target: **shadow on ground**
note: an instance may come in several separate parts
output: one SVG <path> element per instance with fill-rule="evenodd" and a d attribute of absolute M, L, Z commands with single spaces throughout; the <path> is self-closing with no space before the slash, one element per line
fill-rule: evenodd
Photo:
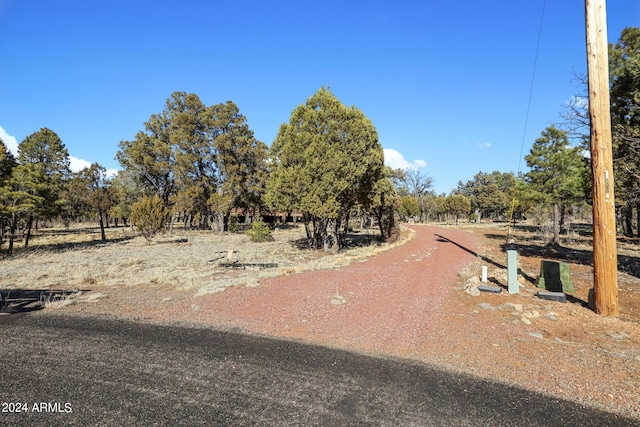
<path fill-rule="evenodd" d="M 60 243 L 38 244 L 32 244 L 26 249 L 21 247 L 13 250 L 12 257 L 35 252 L 42 253 L 54 253 L 78 250 L 79 251 L 89 248 L 98 247 L 119 243 L 125 241 L 134 239 L 136 236 L 123 236 L 125 237 L 111 238 L 105 241 L 99 240 L 94 240 L 82 242 L 68 242 Z M 7 254 L 0 254 L 0 259 Z"/>
<path fill-rule="evenodd" d="M 0 291 L 0 313 L 9 313 L 9 314 L 30 312 L 44 309 L 46 305 L 63 301 L 86 291 L 87 290 L 48 290 L 5 289 Z"/>
<path fill-rule="evenodd" d="M 507 269 L 507 266 L 490 258 L 486 256 L 481 255 L 476 252 L 448 238 L 438 234 L 434 234 L 439 238 L 437 240 L 441 242 L 446 242 L 450 243 L 471 254 L 481 260 L 498 268 L 503 269 Z M 527 274 L 520 269 L 518 269 L 518 274 L 525 278 L 525 279 L 531 283 L 536 283 L 537 279 Z M 499 285 L 505 289 L 504 285 Z M 505 250 L 510 248 L 502 248 Z"/>
<path fill-rule="evenodd" d="M 534 257 L 567 262 L 580 265 L 593 266 L 593 254 L 592 250 L 572 248 L 563 246 L 549 245 L 538 243 L 529 242 L 525 243 L 507 243 L 500 245 L 503 251 L 510 249 L 516 250 L 520 255 L 528 257 Z M 626 255 L 617 253 L 618 265 L 618 270 L 636 277 L 640 278 L 640 257 L 636 256 Z M 495 240 L 504 240 L 506 236 L 498 234 L 485 234 L 487 238 Z M 619 243 L 623 239 L 618 239 Z"/>
<path fill-rule="evenodd" d="M 99 316 L 71 316 L 58 313 L 39 313 L 0 320 L 13 329 L 14 334 L 0 335 L 3 362 L 12 368 L 3 372 L 3 394 L 35 400 L 38 395 L 58 396 L 62 378 L 64 382 L 64 400 L 73 404 L 72 414 L 9 414 L 6 425 L 110 425 L 115 414 L 126 425 L 165 425 L 169 419 L 181 425 L 420 425 L 443 426 L 635 426 L 637 421 L 559 398 L 463 374 L 449 372 L 418 362 L 370 356 L 288 340 L 250 335 L 241 332 L 153 324 Z M 47 364 L 42 364 L 42 354 L 47 354 Z"/>

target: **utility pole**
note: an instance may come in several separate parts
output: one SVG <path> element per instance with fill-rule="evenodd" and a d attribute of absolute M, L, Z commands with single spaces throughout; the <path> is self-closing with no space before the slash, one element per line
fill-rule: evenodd
<path fill-rule="evenodd" d="M 591 138 L 590 145 L 593 185 L 592 189 L 593 211 L 593 256 L 594 278 L 593 299 L 595 312 L 604 316 L 618 316 L 617 265 L 614 180 L 613 170 L 609 82 L 608 50 L 605 0 L 585 0 L 586 34 L 588 77 L 589 109 L 591 128 Z"/>

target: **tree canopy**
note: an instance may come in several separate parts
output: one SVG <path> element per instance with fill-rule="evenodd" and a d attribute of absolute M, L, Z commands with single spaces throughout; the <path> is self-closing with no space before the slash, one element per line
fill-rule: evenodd
<path fill-rule="evenodd" d="M 529 153 L 525 158 L 530 171 L 525 174 L 525 178 L 531 189 L 539 194 L 541 200 L 553 206 L 554 210 L 554 235 L 551 243 L 559 244 L 560 220 L 561 210 L 565 205 L 586 199 L 584 181 L 587 171 L 586 160 L 582 154 L 582 148 L 570 146 L 566 131 L 559 129 L 552 125 L 544 130 L 541 135 L 534 143 Z"/>
<path fill-rule="evenodd" d="M 343 227 L 348 219 L 351 209 L 358 205 L 368 210 L 374 201 L 375 187 L 380 195 L 385 186 L 379 183 L 380 179 L 389 179 L 383 172 L 384 155 L 373 123 L 358 108 L 345 106 L 331 92 L 328 88 L 322 87 L 303 104 L 293 110 L 289 123 L 282 124 L 271 149 L 271 171 L 267 186 L 266 201 L 274 209 L 286 212 L 296 210 L 303 212 L 307 223 L 312 225 L 308 233 L 315 245 L 321 245 L 327 250 L 341 245 Z M 394 189 L 392 184 L 384 192 Z M 396 197 L 394 192 L 389 198 Z"/>
<path fill-rule="evenodd" d="M 267 148 L 265 144 L 255 139 L 238 107 L 231 101 L 206 107 L 195 94 L 176 92 L 167 100 L 163 112 L 153 115 L 145 124 L 145 131 L 138 132 L 133 141 L 122 141 L 116 158 L 147 196 L 157 195 L 166 205 L 200 218 L 202 224 L 222 229 L 222 223 L 233 207 L 255 208 L 260 206 L 266 178 L 267 162 Z"/>

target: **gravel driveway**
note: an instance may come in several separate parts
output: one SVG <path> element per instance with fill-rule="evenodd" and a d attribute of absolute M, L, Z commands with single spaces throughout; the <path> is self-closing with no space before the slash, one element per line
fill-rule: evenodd
<path fill-rule="evenodd" d="M 136 318 L 204 324 L 230 329 L 240 329 L 269 336 L 285 337 L 366 354 L 392 356 L 418 360 L 451 370 L 522 387 L 616 412 L 640 419 L 640 401 L 637 397 L 640 353 L 632 346 L 623 355 L 619 350 L 620 342 L 613 342 L 608 348 L 564 340 L 544 339 L 544 327 L 555 322 L 543 316 L 532 325 L 525 324 L 505 311 L 504 304 L 489 296 L 474 299 L 462 292 L 459 273 L 476 260 L 478 242 L 472 233 L 453 228 L 426 226 L 411 226 L 417 234 L 409 243 L 365 260 L 336 270 L 312 271 L 263 280 L 258 287 L 234 287 L 220 293 L 196 297 L 191 293 L 166 287 L 95 288 L 110 296 L 95 303 L 70 305 L 66 310 L 106 313 Z"/>

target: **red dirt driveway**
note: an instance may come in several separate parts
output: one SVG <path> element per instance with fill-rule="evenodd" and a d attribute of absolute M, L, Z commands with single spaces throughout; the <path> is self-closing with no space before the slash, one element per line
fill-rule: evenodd
<path fill-rule="evenodd" d="M 434 340 L 434 333 L 448 329 L 448 306 L 456 303 L 454 286 L 460 270 L 476 259 L 472 253 L 476 248 L 475 236 L 460 230 L 425 226 L 415 226 L 416 236 L 409 243 L 374 257 L 337 270 L 313 271 L 265 280 L 256 288 L 234 288 L 218 294 L 195 299 L 191 307 L 184 306 L 180 309 L 190 313 L 190 320 L 237 327 L 264 334 L 303 339 L 307 341 L 369 352 L 402 355 L 421 354 L 420 348 Z"/>

